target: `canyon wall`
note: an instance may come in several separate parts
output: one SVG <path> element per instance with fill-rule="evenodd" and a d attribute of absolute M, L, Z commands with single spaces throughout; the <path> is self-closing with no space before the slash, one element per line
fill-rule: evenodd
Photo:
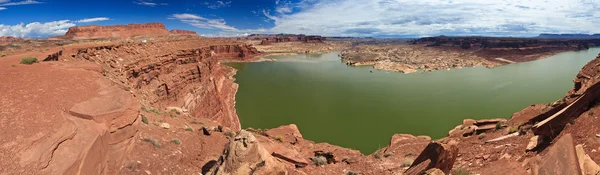
<path fill-rule="evenodd" d="M 8 36 L 0 36 L 0 45 L 6 45 L 16 41 L 20 41 L 24 39 L 16 37 Z"/>
<path fill-rule="evenodd" d="M 140 35 L 151 36 L 165 36 L 170 35 L 163 23 L 148 23 L 146 24 L 131 24 L 125 25 L 103 26 L 99 26 L 95 25 L 91 26 L 78 26 L 69 28 L 69 29 L 65 35 L 59 38 L 74 39 L 87 39 L 110 38 L 127 38 Z"/>
<path fill-rule="evenodd" d="M 170 34 L 175 35 L 180 35 L 195 36 L 199 36 L 195 31 L 183 30 L 176 29 L 174 30 L 169 31 Z"/>
<path fill-rule="evenodd" d="M 189 111 L 194 116 L 211 119 L 235 130 L 240 130 L 240 124 L 234 106 L 234 100 L 238 85 L 233 82 L 232 77 L 235 73 L 234 69 L 220 64 L 219 60 L 231 59 L 236 60 L 249 60 L 258 53 L 255 49 L 244 44 L 231 43 L 220 45 L 207 45 L 194 48 L 184 49 L 182 45 L 190 45 L 185 42 L 196 42 L 192 40 L 186 41 L 161 42 L 157 44 L 141 46 L 136 44 L 105 46 L 78 50 L 72 57 L 96 62 L 105 65 L 106 76 L 118 81 L 131 88 L 141 102 L 146 105 L 162 109 L 171 106 L 180 107 Z"/>

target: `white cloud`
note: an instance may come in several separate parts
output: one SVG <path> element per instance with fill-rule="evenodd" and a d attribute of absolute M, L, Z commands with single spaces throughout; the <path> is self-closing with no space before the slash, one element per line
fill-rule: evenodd
<path fill-rule="evenodd" d="M 230 7 L 231 5 L 231 1 L 219 1 L 221 0 L 217 1 L 213 3 L 206 2 L 204 3 L 208 8 L 212 9 L 216 9 L 226 7 Z"/>
<path fill-rule="evenodd" d="M 139 0 L 137 1 L 133 1 L 133 3 L 140 5 L 146 6 L 150 6 L 153 7 L 159 5 L 168 5 L 168 3 L 159 3 L 151 2 L 151 0 Z"/>
<path fill-rule="evenodd" d="M 66 33 L 69 28 L 75 26 L 73 22 L 69 20 L 61 20 L 59 21 L 55 21 L 43 23 L 38 22 L 34 22 L 27 24 L 22 23 L 15 25 L 6 25 L 0 24 L 0 36 L 4 36 L 27 37 L 46 37 L 51 36 L 62 35 Z"/>
<path fill-rule="evenodd" d="M 5 1 L 0 1 L 0 6 L 12 6 L 21 5 L 36 4 L 40 4 L 43 2 L 39 2 L 34 0 L 15 1 L 3 0 Z"/>
<path fill-rule="evenodd" d="M 73 21 L 71 20 L 63 20 L 47 22 L 43 23 L 39 22 L 34 22 L 26 24 L 22 23 L 14 25 L 8 25 L 0 24 L 0 36 L 28 37 L 29 38 L 38 38 L 54 36 L 63 35 L 67 32 L 69 28 L 77 25 L 77 23 L 85 23 L 101 21 L 110 20 L 110 18 L 104 17 L 97 17 L 95 18 L 87 18 Z"/>
<path fill-rule="evenodd" d="M 8 0 L 0 0 L 0 10 L 5 10 L 7 9 L 6 6 L 14 6 L 21 5 L 36 4 L 40 4 L 43 2 L 39 2 L 34 0 L 14 1 Z"/>
<path fill-rule="evenodd" d="M 110 20 L 110 18 L 104 17 L 98 17 L 94 18 L 87 18 L 79 20 L 78 20 L 75 22 L 82 23 L 95 22 L 99 21 L 103 21 Z"/>
<path fill-rule="evenodd" d="M 226 24 L 225 20 L 221 19 L 210 19 L 202 17 L 198 15 L 192 14 L 174 14 L 168 19 L 175 19 L 179 20 L 184 23 L 189 24 L 193 26 L 198 28 L 211 29 L 218 29 L 222 30 L 231 31 L 237 30 L 237 29 L 233 27 Z"/>
<path fill-rule="evenodd" d="M 304 0 L 298 3 L 288 4 L 279 1 L 275 9 L 276 15 L 263 10 L 263 14 L 274 23 L 274 27 L 268 30 L 274 33 L 294 33 L 315 34 L 333 36 L 427 36 L 443 34 L 450 35 L 481 35 L 504 36 L 532 36 L 542 33 L 600 33 L 600 29 L 596 24 L 600 23 L 600 1 L 570 0 L 547 2 L 549 0 L 531 0 L 527 1 L 515 0 L 490 0 L 486 1 L 474 0 L 327 0 L 320 1 L 309 0 Z M 291 14 L 293 8 L 296 12 Z"/>

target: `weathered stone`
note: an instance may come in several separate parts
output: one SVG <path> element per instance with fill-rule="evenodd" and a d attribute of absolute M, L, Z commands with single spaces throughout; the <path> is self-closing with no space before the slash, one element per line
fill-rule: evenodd
<path fill-rule="evenodd" d="M 207 127 L 203 127 L 201 128 L 203 133 L 203 134 L 208 136 L 211 135 L 211 129 L 210 131 Z"/>
<path fill-rule="evenodd" d="M 447 144 L 444 144 L 436 142 L 431 142 L 421 153 L 415 160 L 408 170 L 406 170 L 405 174 L 410 175 L 419 175 L 432 168 L 437 168 L 446 174 L 449 173 L 452 168 L 458 154 L 458 149 L 456 141 L 451 141 Z"/>
<path fill-rule="evenodd" d="M 583 150 L 583 145 L 580 144 L 575 147 L 579 164 L 579 166 L 583 175 L 596 175 L 600 173 L 600 166 L 593 161 L 589 156 L 590 155 L 586 154 L 584 148 Z"/>
<path fill-rule="evenodd" d="M 466 127 L 474 125 L 476 122 L 475 120 L 471 119 L 464 119 L 463 122 L 464 123 L 461 125 Z"/>
<path fill-rule="evenodd" d="M 160 123 L 159 127 L 160 127 L 164 129 L 169 129 L 170 128 L 170 124 L 166 123 Z"/>
<path fill-rule="evenodd" d="M 542 144 L 544 139 L 542 138 L 544 137 L 538 136 L 532 136 L 534 137 L 530 138 L 530 142 L 528 144 L 526 148 L 526 151 L 531 151 L 535 149 L 540 145 Z"/>
<path fill-rule="evenodd" d="M 550 175 L 563 174 L 576 175 L 581 173 L 578 162 L 576 153 L 575 148 L 571 134 L 565 134 L 555 143 L 551 146 L 547 154 L 541 158 L 541 164 L 538 170 L 538 175 Z"/>
<path fill-rule="evenodd" d="M 271 129 L 264 132 L 268 137 L 274 138 L 279 140 L 283 142 L 287 142 L 293 144 L 295 144 L 298 140 L 302 138 L 302 135 L 295 124 L 292 124 L 283 126 Z"/>
<path fill-rule="evenodd" d="M 249 174 L 287 174 L 287 171 L 283 164 L 275 159 L 257 140 L 249 131 L 241 130 L 228 145 L 225 149 L 223 155 L 215 166 L 208 172 L 205 174 L 212 175 L 226 175 Z"/>

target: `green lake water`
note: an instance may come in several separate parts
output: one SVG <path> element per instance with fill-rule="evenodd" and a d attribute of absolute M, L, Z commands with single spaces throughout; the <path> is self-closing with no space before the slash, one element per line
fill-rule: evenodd
<path fill-rule="evenodd" d="M 237 69 L 236 82 L 240 85 L 236 97 L 236 108 L 243 128 L 273 128 L 281 125 L 296 124 L 305 138 L 317 142 L 325 142 L 359 150 L 366 155 L 388 144 L 392 135 L 396 133 L 406 133 L 416 135 L 428 135 L 435 139 L 447 136 L 448 131 L 462 123 L 462 119 L 509 118 L 514 113 L 532 104 L 552 102 L 564 96 L 573 85 L 572 81 L 581 68 L 600 53 L 600 47 L 582 51 L 562 53 L 546 59 L 497 67 L 490 69 L 483 67 L 467 68 L 408 74 L 376 70 L 370 67 L 349 67 L 342 63 L 337 52 L 319 55 L 276 56 L 274 62 L 240 63 L 227 63 Z"/>

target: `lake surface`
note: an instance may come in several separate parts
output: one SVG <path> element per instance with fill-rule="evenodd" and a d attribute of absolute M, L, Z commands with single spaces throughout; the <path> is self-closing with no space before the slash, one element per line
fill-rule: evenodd
<path fill-rule="evenodd" d="M 467 68 L 408 74 L 376 70 L 370 67 L 349 67 L 342 63 L 337 52 L 319 55 L 276 56 L 274 62 L 240 63 L 227 63 L 237 69 L 236 82 L 240 85 L 236 98 L 236 106 L 243 128 L 273 128 L 281 125 L 296 124 L 305 138 L 317 142 L 325 142 L 359 150 L 366 155 L 388 144 L 392 135 L 396 133 L 406 133 L 416 135 L 427 135 L 435 139 L 447 136 L 448 131 L 462 123 L 462 119 L 509 118 L 514 113 L 532 104 L 553 102 L 564 96 L 573 85 L 572 81 L 581 68 L 600 53 L 600 47 L 584 51 L 562 53 L 549 58 L 530 62 L 513 64 L 490 69 L 483 67 Z"/>

